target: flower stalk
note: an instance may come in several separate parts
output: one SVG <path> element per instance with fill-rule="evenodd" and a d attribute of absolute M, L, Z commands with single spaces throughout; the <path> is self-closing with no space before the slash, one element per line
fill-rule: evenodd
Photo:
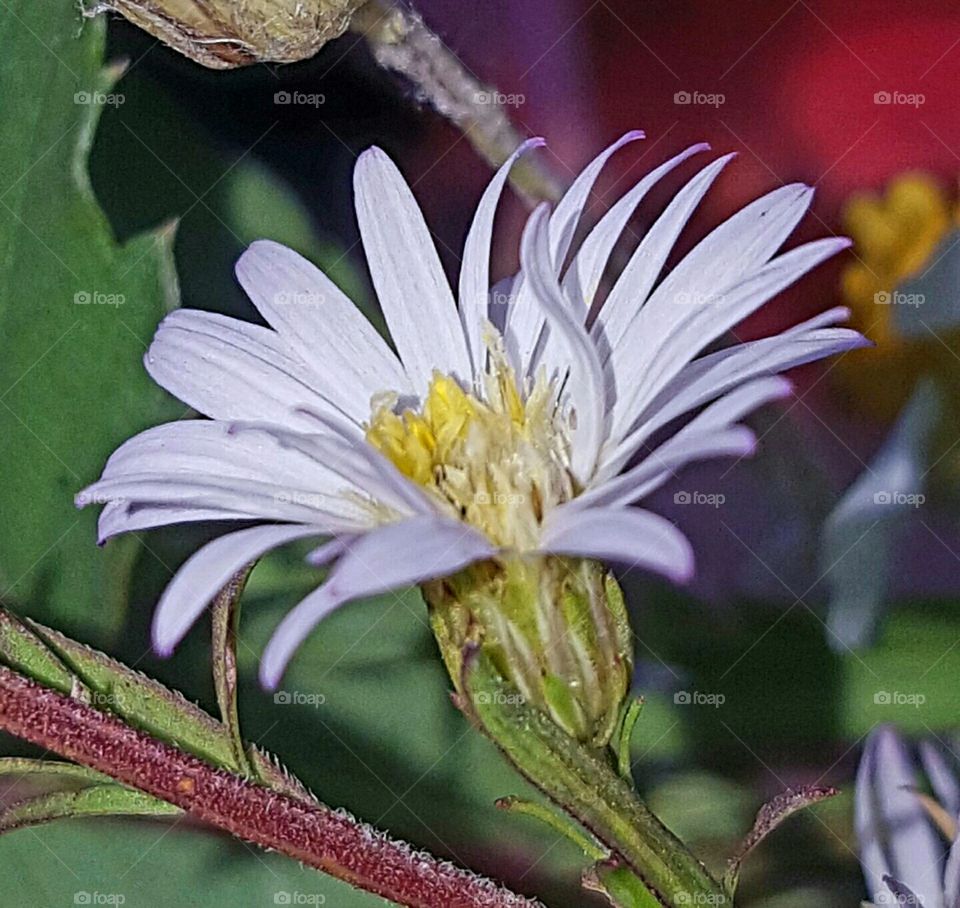
<path fill-rule="evenodd" d="M 617 864 L 621 879 L 616 880 L 618 891 L 637 890 L 636 880 L 662 904 L 674 908 L 696 904 L 724 906 L 732 903 L 730 895 L 689 850 L 645 805 L 629 783 L 614 770 L 609 750 L 594 748 L 568 735 L 540 710 L 529 707 L 477 646 L 465 651 L 459 704 L 467 716 L 494 742 L 517 769 L 547 796 L 577 820 L 609 849 L 613 864 L 598 863 L 590 878 L 595 889 Z M 622 877 L 625 868 L 635 879 L 625 886 Z M 617 899 L 611 888 L 604 887 L 610 898 Z M 615 899 L 614 904 L 630 904 Z"/>

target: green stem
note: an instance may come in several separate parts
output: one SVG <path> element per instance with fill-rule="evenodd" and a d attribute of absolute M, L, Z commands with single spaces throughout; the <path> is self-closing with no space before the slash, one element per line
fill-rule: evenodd
<path fill-rule="evenodd" d="M 643 803 L 629 784 L 614 771 L 604 754 L 572 739 L 539 711 L 528 706 L 492 667 L 487 658 L 475 650 L 464 659 L 463 704 L 469 715 L 515 765 L 521 773 L 623 859 L 626 864 L 665 905 L 674 908 L 698 904 L 723 905 L 730 901 L 719 882 L 712 877 L 703 865 Z"/>

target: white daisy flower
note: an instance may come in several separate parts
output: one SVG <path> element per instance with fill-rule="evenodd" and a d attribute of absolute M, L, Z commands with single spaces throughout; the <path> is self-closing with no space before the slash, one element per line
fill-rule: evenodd
<path fill-rule="evenodd" d="M 292 540 L 331 537 L 309 556 L 312 563 L 333 565 L 325 581 L 284 618 L 263 656 L 261 679 L 274 687 L 295 650 L 321 619 L 349 600 L 454 575 L 470 566 L 561 555 L 638 566 L 682 582 L 694 570 L 691 548 L 683 535 L 664 518 L 633 505 L 694 460 L 751 453 L 756 438 L 739 420 L 790 389 L 778 372 L 864 344 L 859 333 L 834 326 L 849 314 L 839 307 L 773 337 L 702 353 L 781 290 L 849 244 L 846 239 L 823 239 L 777 254 L 809 206 L 813 190 L 800 184 L 785 186 L 750 204 L 708 235 L 664 276 L 664 265 L 684 225 L 732 155 L 710 162 L 680 190 L 642 239 L 600 305 L 601 277 L 637 205 L 663 177 L 707 145 L 693 146 L 647 174 L 600 218 L 574 252 L 573 240 L 596 179 L 609 156 L 641 135 L 634 131 L 607 149 L 582 172 L 553 211 L 543 204 L 530 216 L 522 237 L 520 274 L 491 289 L 490 256 L 495 211 L 515 159 L 542 141 L 530 140 L 499 170 L 484 193 L 466 240 L 457 299 L 451 291 L 420 208 L 399 171 L 384 152 L 374 147 L 360 156 L 355 169 L 356 212 L 369 268 L 395 352 L 331 280 L 296 253 L 273 242 L 257 241 L 240 258 L 236 275 L 270 328 L 207 312 L 178 310 L 163 320 L 144 362 L 158 384 L 210 419 L 163 424 L 130 439 L 111 456 L 100 480 L 79 495 L 79 503 L 108 501 L 98 524 L 101 542 L 119 533 L 208 519 L 258 522 L 207 544 L 187 561 L 164 593 L 155 613 L 152 636 L 158 652 L 169 653 L 222 586 L 245 564 Z M 662 429 L 695 411 L 696 415 L 666 438 Z"/>

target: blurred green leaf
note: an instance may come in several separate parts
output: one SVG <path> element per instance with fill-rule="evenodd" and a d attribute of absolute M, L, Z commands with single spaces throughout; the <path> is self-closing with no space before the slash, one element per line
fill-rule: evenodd
<path fill-rule="evenodd" d="M 359 891 L 282 856 L 264 853 L 238 842 L 195 828 L 187 818 L 170 823 L 134 822 L 119 820 L 75 821 L 19 831 L 0 837 L 0 865 L 17 870 L 4 874 L 4 904 L 50 908 L 80 905 L 121 905 L 128 908 L 269 908 L 276 905 L 327 906 L 331 908 L 376 908 L 387 904 L 381 899 Z"/>
<path fill-rule="evenodd" d="M 82 24 L 76 4 L 12 0 L 0 7 L 0 27 L 6 43 L 0 62 L 0 95 L 4 98 L 0 142 L 0 335 L 4 344 L 0 364 L 0 456 L 4 464 L 4 481 L 0 490 L 0 590 L 24 604 L 30 613 L 65 628 L 81 627 L 101 639 L 120 625 L 135 542 L 123 541 L 95 551 L 95 513 L 75 511 L 73 494 L 96 477 L 110 451 L 133 431 L 180 413 L 149 380 L 141 365 L 142 354 L 155 324 L 177 299 L 169 229 L 153 231 L 118 246 L 88 184 L 86 160 L 101 109 L 124 100 L 112 87 L 119 72 L 101 69 L 104 22 Z"/>

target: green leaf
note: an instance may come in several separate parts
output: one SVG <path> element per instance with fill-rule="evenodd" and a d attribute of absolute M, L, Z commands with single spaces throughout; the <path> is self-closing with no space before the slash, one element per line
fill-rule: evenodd
<path fill-rule="evenodd" d="M 18 802 L 0 812 L 0 833 L 8 833 L 24 827 L 41 825 L 57 819 L 116 816 L 161 817 L 177 816 L 181 813 L 180 809 L 141 792 L 113 784 L 104 784 L 73 791 L 54 791 Z"/>
<path fill-rule="evenodd" d="M 136 541 L 127 539 L 96 552 L 94 509 L 77 513 L 72 496 L 97 477 L 108 454 L 132 432 L 181 413 L 147 377 L 140 359 L 156 323 L 177 298 L 169 229 L 155 230 L 118 246 L 89 186 L 85 164 L 101 109 L 123 101 L 111 88 L 120 72 L 101 68 L 105 22 L 83 23 L 76 4 L 13 0 L 0 6 L 0 27 L 5 44 L 0 63 L 0 97 L 4 97 L 0 139 L 0 329 L 4 347 L 0 356 L 0 456 L 4 464 L 4 481 L 0 487 L 0 589 L 24 604 L 31 614 L 63 627 L 84 629 L 103 639 L 121 622 Z"/>
<path fill-rule="evenodd" d="M 276 854 L 267 854 L 235 841 L 192 827 L 186 820 L 162 824 L 100 819 L 94 822 L 77 821 L 25 829 L 0 837 L 0 865 L 11 870 L 4 877 L 3 904 L 57 908 L 86 904 L 121 905 L 116 896 L 123 896 L 122 908 L 183 908 L 201 905 L 205 908 L 272 908 L 276 905 L 299 905 L 305 908 L 384 908 L 386 902 Z"/>
<path fill-rule="evenodd" d="M 582 881 L 585 889 L 602 893 L 615 908 L 659 908 L 663 903 L 646 888 L 629 869 L 615 859 L 597 863 L 584 874 Z"/>
<path fill-rule="evenodd" d="M 225 769 L 252 771 L 263 784 L 304 800 L 313 800 L 312 796 L 266 752 L 237 743 L 238 725 L 231 727 L 218 721 L 175 691 L 105 655 L 35 622 L 22 623 L 0 608 L 0 660 L 33 679 L 83 700 L 99 709 L 115 713 L 131 725 Z"/>
<path fill-rule="evenodd" d="M 18 758 L 0 758 L 0 776 L 17 776 L 19 781 L 28 784 L 55 782 L 58 788 L 35 793 L 0 808 L 0 835 L 23 827 L 40 825 L 56 819 L 116 815 L 158 817 L 176 816 L 182 813 L 179 808 L 139 791 L 117 784 L 110 778 L 85 767 L 59 761 Z"/>
<path fill-rule="evenodd" d="M 230 736 L 236 764 L 244 775 L 252 775 L 240 729 L 237 699 L 237 665 L 236 650 L 237 628 L 240 612 L 240 600 L 248 577 L 253 567 L 252 563 L 236 574 L 216 596 L 212 605 L 212 652 L 214 683 L 222 721 Z"/>
<path fill-rule="evenodd" d="M 804 786 L 796 790 L 789 790 L 777 796 L 763 806 L 757 814 L 753 827 L 729 862 L 728 869 L 723 878 L 722 883 L 731 900 L 737 888 L 742 864 L 752 851 L 785 820 L 798 811 L 838 794 L 837 789 L 826 787 Z"/>

